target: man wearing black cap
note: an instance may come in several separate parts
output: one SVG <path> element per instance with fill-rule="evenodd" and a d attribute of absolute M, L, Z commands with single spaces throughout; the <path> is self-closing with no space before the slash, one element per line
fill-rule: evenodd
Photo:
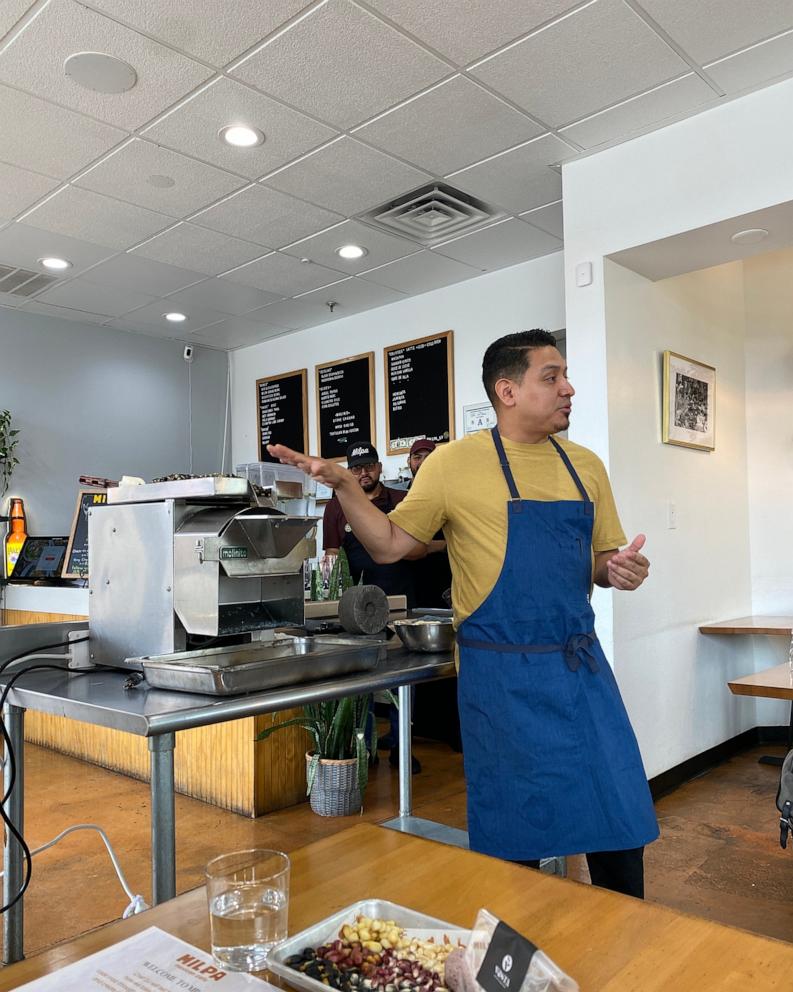
<path fill-rule="evenodd" d="M 377 585 L 388 595 L 406 595 L 408 608 L 415 604 L 413 573 L 409 562 L 403 561 L 382 565 L 375 562 L 352 532 L 336 495 L 326 505 L 323 520 L 323 548 L 327 554 L 334 555 L 343 547 L 347 556 L 353 581 L 357 583 L 362 575 L 365 583 Z M 348 447 L 346 454 L 348 467 L 371 502 L 384 513 L 390 512 L 404 499 L 406 492 L 385 487 L 380 481 L 382 466 L 375 448 L 370 442 L 355 442 Z"/>

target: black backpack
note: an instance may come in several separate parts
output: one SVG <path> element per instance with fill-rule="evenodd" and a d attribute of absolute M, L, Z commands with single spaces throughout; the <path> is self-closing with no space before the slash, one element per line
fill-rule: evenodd
<path fill-rule="evenodd" d="M 787 846 L 788 832 L 793 831 L 793 750 L 790 750 L 784 760 L 781 769 L 779 788 L 776 799 L 776 804 L 780 814 L 780 844 L 784 850 Z"/>

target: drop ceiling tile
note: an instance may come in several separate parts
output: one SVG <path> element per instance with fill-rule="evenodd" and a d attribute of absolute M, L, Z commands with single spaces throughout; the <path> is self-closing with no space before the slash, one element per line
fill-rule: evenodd
<path fill-rule="evenodd" d="M 437 253 L 478 268 L 483 271 L 491 271 L 542 256 L 561 249 L 562 241 L 517 219 L 511 218 L 486 229 L 455 240 L 433 249 Z"/>
<path fill-rule="evenodd" d="M 348 274 L 353 274 L 370 269 L 405 256 L 419 250 L 419 246 L 409 241 L 388 234 L 354 221 L 347 221 L 326 231 L 303 240 L 285 249 L 285 252 L 296 257 L 307 257 L 313 262 L 328 266 Z M 360 259 L 352 260 L 342 258 L 335 252 L 339 246 L 353 244 L 366 248 L 367 254 Z"/>
<path fill-rule="evenodd" d="M 558 171 L 550 168 L 549 164 L 558 161 L 569 154 L 569 147 L 553 135 L 545 135 L 511 151 L 506 152 L 484 162 L 454 174 L 449 180 L 450 184 L 473 194 L 487 203 L 495 203 L 516 213 L 560 199 L 562 194 L 561 177 Z"/>
<path fill-rule="evenodd" d="M 753 3 L 746 0 L 697 0 L 696 4 L 687 0 L 641 0 L 641 5 L 654 20 L 691 56 L 700 63 L 731 53 L 793 27 L 793 6 L 789 0 L 764 0 L 760 3 Z"/>
<path fill-rule="evenodd" d="M 216 66 L 223 66 L 261 40 L 312 1 L 303 0 L 236 0 L 231 4 L 226 0 L 179 0 L 175 3 L 152 2 L 148 0 L 92 0 L 93 6 L 139 30 Z"/>
<path fill-rule="evenodd" d="M 357 313 L 392 303 L 406 298 L 405 294 L 398 291 L 353 277 L 335 285 L 300 296 L 300 302 L 316 304 L 320 309 L 331 313 L 333 319 L 339 319 Z M 329 301 L 336 304 L 331 311 L 328 307 Z"/>
<path fill-rule="evenodd" d="M 338 281 L 344 278 L 344 273 L 312 263 L 304 263 L 291 256 L 278 253 L 272 253 L 239 268 L 223 276 L 223 278 L 235 283 L 256 287 L 281 297 L 291 297 Z"/>
<path fill-rule="evenodd" d="M 17 296 L 13 294 L 2 292 L 0 292 L 0 307 L 11 309 L 17 309 L 23 305 L 26 301 L 26 298 Z M 0 311 L 0 322 L 1 324 L 2 311 Z"/>
<path fill-rule="evenodd" d="M 52 0 L 0 55 L 0 80 L 107 122 L 129 129 L 137 128 L 193 89 L 211 75 L 211 70 L 71 0 Z M 112 94 L 101 93 L 82 87 L 64 74 L 63 64 L 72 53 L 85 51 L 106 53 L 123 60 L 134 68 L 138 77 L 136 85 L 128 92 Z"/>
<path fill-rule="evenodd" d="M 125 330 L 151 331 L 166 336 L 184 337 L 210 324 L 227 319 L 228 315 L 205 307 L 196 306 L 184 311 L 189 319 L 181 324 L 172 324 L 164 319 L 164 314 L 175 310 L 167 300 L 158 300 L 110 322 L 110 326 Z"/>
<path fill-rule="evenodd" d="M 328 0 L 269 41 L 264 47 L 244 61 L 232 74 L 302 110 L 339 127 L 346 128 L 361 122 L 449 74 L 449 67 L 384 22 L 346 0 Z"/>
<path fill-rule="evenodd" d="M 59 191 L 24 218 L 27 225 L 87 240 L 121 250 L 125 249 L 173 223 L 172 219 L 158 213 L 73 186 L 68 186 Z"/>
<path fill-rule="evenodd" d="M 246 86 L 224 77 L 212 82 L 161 120 L 142 132 L 148 139 L 253 179 L 276 169 L 336 136 L 338 132 L 305 116 Z M 235 148 L 220 140 L 219 131 L 230 123 L 246 124 L 257 128 L 265 134 L 264 144 L 251 148 Z"/>
<path fill-rule="evenodd" d="M 190 219 L 192 223 L 230 235 L 244 235 L 245 239 L 267 248 L 278 248 L 340 222 L 343 218 L 340 214 L 334 213 L 261 185 L 257 185 L 243 190 Z"/>
<path fill-rule="evenodd" d="M 652 127 L 661 125 L 667 120 L 694 113 L 716 102 L 719 98 L 712 88 L 697 75 L 692 73 L 630 100 L 617 106 L 562 129 L 559 133 L 588 149 L 646 131 Z"/>
<path fill-rule="evenodd" d="M 132 289 L 122 289 L 117 286 L 101 286 L 82 279 L 74 279 L 46 291 L 37 297 L 37 301 L 48 304 L 105 315 L 105 319 L 119 316 L 129 311 L 156 301 L 152 297 Z"/>
<path fill-rule="evenodd" d="M 289 330 L 299 330 L 309 328 L 335 319 L 327 307 L 320 307 L 315 303 L 305 303 L 304 298 L 296 299 L 283 301 L 264 308 L 261 312 L 262 319 L 277 326 L 282 326 Z"/>
<path fill-rule="evenodd" d="M 523 220 L 563 241 L 563 205 L 561 200 L 530 211 L 520 215 Z"/>
<path fill-rule="evenodd" d="M 478 0 L 458 0 L 451 9 L 448 0 L 369 0 L 370 5 L 411 33 L 460 65 L 464 65 L 491 52 L 572 8 L 580 0 L 500 0 L 496 5 L 489 5 Z"/>
<path fill-rule="evenodd" d="M 0 158 L 8 163 L 61 179 L 65 179 L 109 150 L 127 136 L 124 132 L 5 86 L 0 85 Z"/>
<path fill-rule="evenodd" d="M 178 218 L 182 218 L 241 187 L 245 180 L 146 141 L 136 138 L 110 155 L 102 162 L 76 181 L 76 185 Z M 173 183 L 169 186 L 162 185 L 167 180 Z"/>
<path fill-rule="evenodd" d="M 186 223 L 182 223 L 134 249 L 133 253 L 168 264 L 214 275 L 250 260 L 262 254 L 260 247 L 238 239 Z"/>
<path fill-rule="evenodd" d="M 90 269 L 84 276 L 84 280 L 98 285 L 138 290 L 153 297 L 160 297 L 177 291 L 206 278 L 204 273 L 179 268 L 126 252 L 118 255 Z"/>
<path fill-rule="evenodd" d="M 722 60 L 708 66 L 706 71 L 727 93 L 731 95 L 761 84 L 768 83 L 793 73 L 793 31 Z"/>
<path fill-rule="evenodd" d="M 264 180 L 265 185 L 291 195 L 299 196 L 319 205 L 347 216 L 365 211 L 431 180 L 431 176 L 348 137 L 344 137 Z"/>
<path fill-rule="evenodd" d="M 391 288 L 409 295 L 418 294 L 468 279 L 480 274 L 480 270 L 435 253 L 425 250 L 389 264 L 357 278 Z"/>
<path fill-rule="evenodd" d="M 39 199 L 54 189 L 58 184 L 57 180 L 0 162 L 0 216 L 12 218 L 30 206 Z"/>
<path fill-rule="evenodd" d="M 35 0 L 4 0 L 0 7 L 0 40 L 14 27 L 23 15 L 32 7 Z"/>
<path fill-rule="evenodd" d="M 24 268 L 44 271 L 37 262 L 39 258 L 50 256 L 62 257 L 71 262 L 72 266 L 68 271 L 69 276 L 79 275 L 82 271 L 114 254 L 113 250 L 55 233 L 34 228 L 22 223 L 15 223 L 0 231 L 0 264 L 8 264 Z"/>
<path fill-rule="evenodd" d="M 688 69 L 687 64 L 621 0 L 597 0 L 569 16 L 477 66 L 471 73 L 552 127 L 565 124 L 682 74 Z"/>
<path fill-rule="evenodd" d="M 233 284 L 227 280 L 214 277 L 169 296 L 166 301 L 170 309 L 182 310 L 195 306 L 205 306 L 228 315 L 243 315 L 283 298 L 281 294 L 269 293 L 243 284 Z"/>
<path fill-rule="evenodd" d="M 368 142 L 389 153 L 400 156 L 437 175 L 447 174 L 540 134 L 543 129 L 535 123 L 467 78 L 457 76 L 356 131 L 356 137 Z"/>
<path fill-rule="evenodd" d="M 98 324 L 104 324 L 108 319 L 107 315 L 93 313 L 65 307 L 31 301 L 23 308 L 22 312 L 31 313 L 83 323 Z"/>
<path fill-rule="evenodd" d="M 228 350 L 253 345 L 270 338 L 279 336 L 289 332 L 286 328 L 271 325 L 262 319 L 257 319 L 257 315 L 251 315 L 247 317 L 234 317 L 203 329 L 190 336 L 190 340 L 203 344 Z"/>

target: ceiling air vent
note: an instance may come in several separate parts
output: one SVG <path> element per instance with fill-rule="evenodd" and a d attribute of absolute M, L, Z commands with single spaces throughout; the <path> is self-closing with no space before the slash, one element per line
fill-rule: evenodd
<path fill-rule="evenodd" d="M 368 212 L 360 217 L 368 223 L 430 247 L 473 230 L 505 216 L 504 212 L 443 183 L 435 183 L 413 191 Z"/>
<path fill-rule="evenodd" d="M 29 297 L 49 287 L 54 283 L 60 281 L 58 277 L 20 268 L 0 264 L 0 293 L 6 293 L 22 297 Z"/>

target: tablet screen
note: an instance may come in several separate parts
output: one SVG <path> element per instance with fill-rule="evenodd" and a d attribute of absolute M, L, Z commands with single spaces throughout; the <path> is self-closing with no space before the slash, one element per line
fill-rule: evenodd
<path fill-rule="evenodd" d="M 23 545 L 10 577 L 10 581 L 28 581 L 52 579 L 59 579 L 68 541 L 67 537 L 27 537 Z"/>

